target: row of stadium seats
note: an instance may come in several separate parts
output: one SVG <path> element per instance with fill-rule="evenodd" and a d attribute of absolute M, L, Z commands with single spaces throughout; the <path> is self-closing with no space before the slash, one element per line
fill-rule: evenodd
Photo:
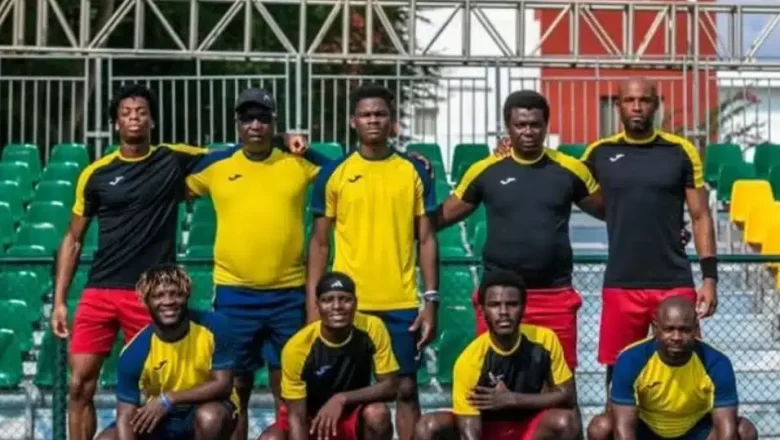
<path fill-rule="evenodd" d="M 717 190 L 717 198 L 719 202 L 729 203 L 731 199 L 733 186 L 738 180 L 762 179 L 767 181 L 772 189 L 775 198 L 780 199 L 780 161 L 780 145 L 769 143 L 764 143 L 756 146 L 752 163 L 745 161 L 741 146 L 734 144 L 717 144 L 709 145 L 705 153 L 703 174 L 705 182 Z"/>
<path fill-rule="evenodd" d="M 745 244 L 758 250 L 764 255 L 780 255 L 780 203 L 772 185 L 767 180 L 757 179 L 745 179 L 735 181 L 732 189 L 729 208 L 729 220 L 743 231 L 742 238 Z M 777 287 L 780 288 L 780 277 L 777 277 Z M 776 268 L 778 264 L 770 264 Z"/>

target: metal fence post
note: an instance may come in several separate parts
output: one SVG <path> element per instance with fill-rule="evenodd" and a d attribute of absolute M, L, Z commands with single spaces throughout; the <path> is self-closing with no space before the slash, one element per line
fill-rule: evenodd
<path fill-rule="evenodd" d="M 55 361 L 52 389 L 52 436 L 53 440 L 67 440 L 67 406 L 68 384 L 67 345 L 67 340 L 58 338 L 55 338 Z M 57 255 L 55 251 L 51 270 L 53 283 L 51 284 L 55 286 L 56 280 Z M 46 331 L 53 331 L 49 329 Z"/>

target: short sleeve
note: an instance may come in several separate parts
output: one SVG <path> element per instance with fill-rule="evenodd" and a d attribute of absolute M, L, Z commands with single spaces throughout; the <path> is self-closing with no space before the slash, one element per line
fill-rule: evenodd
<path fill-rule="evenodd" d="M 171 144 L 163 146 L 171 149 L 176 157 L 181 168 L 188 175 L 194 168 L 201 158 L 202 158 L 208 153 L 207 149 L 184 144 Z"/>
<path fill-rule="evenodd" d="M 379 318 L 369 317 L 368 332 L 374 346 L 373 362 L 376 376 L 397 372 L 400 368 L 394 354 L 390 340 L 389 332 L 383 322 Z"/>
<path fill-rule="evenodd" d="M 724 355 L 719 353 L 717 359 L 712 362 L 707 369 L 708 374 L 714 385 L 714 408 L 735 407 L 738 405 L 738 398 L 736 380 L 731 361 Z"/>
<path fill-rule="evenodd" d="M 211 185 L 217 164 L 224 160 L 228 159 L 241 147 L 234 147 L 212 151 L 207 154 L 200 156 L 194 166 L 189 170 L 189 174 L 186 179 L 186 183 L 189 190 L 194 194 L 198 196 L 204 196 L 210 192 Z"/>
<path fill-rule="evenodd" d="M 588 167 L 582 162 L 574 158 L 565 155 L 565 154 L 556 152 L 555 156 L 560 165 L 566 169 L 572 174 L 573 181 L 573 201 L 576 203 L 598 191 L 599 187 L 598 183 Z"/>
<path fill-rule="evenodd" d="M 496 159 L 492 156 L 477 162 L 470 166 L 456 187 L 453 193 L 456 197 L 469 204 L 476 205 L 482 203 L 484 194 L 484 185 L 482 177 L 484 172 L 490 164 L 495 163 Z"/>
<path fill-rule="evenodd" d="M 222 315 L 215 313 L 208 313 L 206 320 L 207 327 L 212 334 L 214 339 L 214 349 L 212 355 L 211 369 L 215 371 L 218 370 L 230 370 L 234 369 L 236 356 L 235 343 L 228 320 Z"/>
<path fill-rule="evenodd" d="M 143 329 L 139 334 L 130 341 L 121 352 L 117 368 L 116 398 L 120 402 L 138 406 L 142 404 L 142 400 L 141 379 L 143 374 L 144 364 L 149 353 L 150 343 L 152 332 Z"/>
<path fill-rule="evenodd" d="M 589 170 L 591 172 L 595 179 L 598 179 L 598 174 L 595 165 L 596 161 L 595 157 L 598 147 L 602 144 L 603 140 L 599 140 L 590 144 L 589 144 L 580 159 L 582 163 L 584 163 Z"/>
<path fill-rule="evenodd" d="M 684 153 L 683 158 L 684 162 L 684 184 L 686 188 L 695 189 L 704 187 L 703 167 L 700 156 L 695 146 L 687 140 L 682 139 L 680 143 Z"/>
<path fill-rule="evenodd" d="M 94 167 L 88 167 L 83 170 L 78 179 L 75 192 L 75 197 L 72 210 L 73 214 L 84 217 L 92 217 L 98 212 L 99 200 L 91 184 L 94 171 Z"/>
<path fill-rule="evenodd" d="M 434 212 L 437 208 L 437 200 L 433 183 L 431 176 L 426 170 L 424 164 L 418 160 L 413 158 L 408 158 L 413 165 L 416 173 L 415 198 L 415 206 L 414 210 L 416 216 L 420 216 Z"/>
<path fill-rule="evenodd" d="M 310 207 L 313 214 L 317 216 L 323 216 L 331 218 L 335 218 L 337 209 L 337 193 L 333 185 L 329 184 L 338 166 L 342 162 L 331 162 L 320 170 L 313 186 Z"/>
<path fill-rule="evenodd" d="M 645 364 L 640 358 L 638 349 L 625 351 L 619 355 L 613 368 L 611 389 L 610 390 L 610 401 L 615 404 L 620 405 L 633 406 L 637 405 L 636 386 L 637 379 Z"/>
<path fill-rule="evenodd" d="M 305 399 L 307 395 L 306 384 L 303 378 L 303 369 L 308 353 L 307 347 L 301 342 L 300 333 L 288 341 L 283 348 L 281 356 L 281 368 L 282 372 L 281 385 L 281 398 L 289 400 L 294 400 Z M 306 329 L 300 331 L 306 331 Z"/>
<path fill-rule="evenodd" d="M 553 381 L 553 385 L 558 386 L 571 380 L 573 376 L 572 372 L 566 362 L 563 349 L 557 336 L 554 332 L 547 330 L 544 345 L 549 352 L 550 360 L 551 376 Z"/>
<path fill-rule="evenodd" d="M 479 410 L 469 403 L 468 398 L 474 388 L 478 383 L 482 365 L 485 350 L 480 347 L 482 343 L 482 339 L 477 339 L 462 352 L 456 361 L 453 372 L 452 400 L 453 408 L 453 414 L 461 416 L 476 416 L 480 414 Z"/>
<path fill-rule="evenodd" d="M 300 163 L 309 182 L 313 182 L 318 175 L 320 170 L 320 166 L 308 160 L 304 159 L 300 159 Z"/>

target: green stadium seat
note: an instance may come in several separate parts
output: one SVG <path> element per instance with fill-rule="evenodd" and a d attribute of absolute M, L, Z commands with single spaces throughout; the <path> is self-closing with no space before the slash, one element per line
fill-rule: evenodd
<path fill-rule="evenodd" d="M 82 244 L 82 255 L 91 255 L 97 250 L 98 244 L 98 240 L 99 226 L 97 221 L 93 219 L 90 224 L 84 236 Z"/>
<path fill-rule="evenodd" d="M 2 149 L 2 158 L 4 159 L 7 154 L 11 154 L 15 153 L 19 151 L 31 151 L 38 152 L 37 146 L 33 144 L 7 144 Z"/>
<path fill-rule="evenodd" d="M 467 236 L 471 242 L 473 242 L 473 238 L 476 232 L 477 227 L 482 224 L 486 224 L 486 213 L 484 205 L 480 205 L 465 221 L 466 227 L 466 232 Z"/>
<path fill-rule="evenodd" d="M 448 198 L 452 191 L 450 185 L 445 181 L 436 180 L 435 189 L 436 193 L 437 203 L 441 204 Z"/>
<path fill-rule="evenodd" d="M 0 313 L 2 313 L 3 319 L 0 323 L 0 329 L 7 329 L 13 331 L 16 336 L 16 340 L 19 352 L 24 353 L 30 351 L 33 346 L 33 330 L 32 323 L 35 319 L 40 317 L 41 310 L 32 311 L 25 301 L 15 299 L 4 299 L 0 301 Z"/>
<path fill-rule="evenodd" d="M 5 329 L 0 329 L 0 388 L 7 389 L 14 389 L 18 387 L 21 382 L 23 374 L 22 357 L 18 348 L 19 344 L 16 336 L 13 331 Z"/>
<path fill-rule="evenodd" d="M 213 303 L 212 299 L 206 299 L 200 298 L 198 299 L 191 299 L 188 304 L 190 309 L 201 311 L 213 311 Z"/>
<path fill-rule="evenodd" d="M 235 143 L 231 143 L 220 142 L 216 143 L 212 143 L 207 145 L 206 148 L 210 150 L 219 149 L 223 149 L 227 148 L 232 147 L 236 144 Z"/>
<path fill-rule="evenodd" d="M 15 232 L 13 215 L 9 203 L 0 201 L 0 253 L 11 243 Z"/>
<path fill-rule="evenodd" d="M 72 301 L 75 303 L 77 303 L 81 296 L 86 285 L 88 278 L 88 267 L 79 267 L 75 272 L 68 290 L 68 301 Z"/>
<path fill-rule="evenodd" d="M 36 180 L 40 175 L 42 167 L 39 151 L 36 149 L 23 148 L 19 149 L 4 150 L 2 157 L 2 162 L 21 162 L 27 164 L 31 174 L 31 179 Z"/>
<path fill-rule="evenodd" d="M 460 225 L 456 224 L 441 230 L 437 234 L 437 238 L 438 242 L 441 247 L 458 246 L 462 246 L 463 242 Z"/>
<path fill-rule="evenodd" d="M 192 300 L 207 300 L 209 301 L 213 299 L 214 291 L 213 276 L 210 271 L 191 271 L 190 274 L 192 281 Z"/>
<path fill-rule="evenodd" d="M 770 170 L 775 165 L 780 164 L 780 144 L 765 143 L 755 146 L 755 152 L 753 161 L 754 167 L 756 171 L 756 175 L 761 178 L 767 178 Z"/>
<path fill-rule="evenodd" d="M 103 152 L 102 156 L 105 156 L 113 153 L 117 151 L 119 147 L 119 144 L 113 144 L 111 145 L 106 147 Z"/>
<path fill-rule="evenodd" d="M 24 207 L 21 192 L 18 183 L 7 181 L 0 181 L 0 202 L 7 204 L 11 212 L 12 218 L 15 223 L 20 221 L 24 213 Z"/>
<path fill-rule="evenodd" d="M 35 319 L 39 317 L 43 303 L 43 297 L 48 291 L 48 283 L 40 278 L 35 272 L 7 267 L 0 275 L 0 300 L 22 300 L 30 307 Z"/>
<path fill-rule="evenodd" d="M 259 389 L 268 389 L 269 385 L 269 379 L 268 368 L 264 367 L 256 371 L 254 379 L 254 388 Z"/>
<path fill-rule="evenodd" d="M 48 292 L 52 289 L 53 279 L 53 265 L 49 262 L 33 263 L 16 263 L 4 265 L 3 271 L 11 271 L 15 272 L 22 271 L 26 271 L 34 273 L 40 282 L 44 292 Z M 10 258 L 50 258 L 54 255 L 54 251 L 47 250 L 43 246 L 22 244 L 18 245 L 12 242 L 12 246 L 6 250 L 6 256 Z"/>
<path fill-rule="evenodd" d="M 587 144 L 562 144 L 558 146 L 557 150 L 564 154 L 578 159 L 581 158 L 587 147 Z"/>
<path fill-rule="evenodd" d="M 453 181 L 459 181 L 461 176 L 468 168 L 472 164 L 491 155 L 490 150 L 487 144 L 459 144 L 455 146 L 452 161 L 451 171 L 454 173 L 453 177 Z"/>
<path fill-rule="evenodd" d="M 32 198 L 33 190 L 33 178 L 29 166 L 23 162 L 0 162 L 0 181 L 7 181 L 16 182 L 20 186 L 18 190 L 24 202 L 28 201 Z"/>
<path fill-rule="evenodd" d="M 772 188 L 773 193 L 775 201 L 780 201 L 780 164 L 779 164 L 772 167 L 769 171 L 768 180 Z"/>
<path fill-rule="evenodd" d="M 439 339 L 436 344 L 437 348 L 436 353 L 436 375 L 440 384 L 446 386 L 452 384 L 452 374 L 455 363 L 460 354 L 474 338 L 474 330 L 470 329 L 466 331 L 466 326 L 462 326 L 458 329 L 441 329 Z"/>
<path fill-rule="evenodd" d="M 443 164 L 443 156 L 439 145 L 434 143 L 409 143 L 406 147 L 406 152 L 410 153 L 412 152 L 417 153 L 425 157 L 433 163 L 436 162 Z"/>
<path fill-rule="evenodd" d="M 17 233 L 12 246 L 9 250 L 21 246 L 39 248 L 51 255 L 59 246 L 62 236 L 56 229 L 54 225 L 45 223 L 39 224 L 22 224 Z"/>
<path fill-rule="evenodd" d="M 51 330 L 47 330 L 44 334 L 37 357 L 36 368 L 36 373 L 33 382 L 36 386 L 46 389 L 52 388 L 54 384 L 55 371 L 56 365 L 56 350 L 60 349 L 61 345 L 67 343 L 60 340 L 60 345 Z"/>
<path fill-rule="evenodd" d="M 443 304 L 456 305 L 471 305 L 471 296 L 476 286 L 474 280 L 471 270 L 466 265 L 442 265 L 440 268 L 440 291 L 447 293 L 441 297 Z"/>
<path fill-rule="evenodd" d="M 68 208 L 72 207 L 75 196 L 75 187 L 72 183 L 64 181 L 41 181 L 36 187 L 33 199 L 33 203 L 38 202 L 61 202 Z"/>
<path fill-rule="evenodd" d="M 70 216 L 70 208 L 61 202 L 32 202 L 29 206 L 22 220 L 23 224 L 53 224 L 60 235 L 64 233 L 67 227 Z"/>
<path fill-rule="evenodd" d="M 85 168 L 90 161 L 89 153 L 85 145 L 76 143 L 62 143 L 54 146 L 49 159 L 49 163 L 73 163 L 78 164 L 80 168 Z"/>
<path fill-rule="evenodd" d="M 212 222 L 193 222 L 190 232 L 188 247 L 193 246 L 213 246 L 215 238 L 216 225 Z"/>
<path fill-rule="evenodd" d="M 471 243 L 472 247 L 472 253 L 476 256 L 481 256 L 484 246 L 486 242 L 487 234 L 487 228 L 486 223 L 479 223 L 476 227 Z"/>
<path fill-rule="evenodd" d="M 193 204 L 193 210 L 192 223 L 207 223 L 216 224 L 216 212 L 213 203 L 210 198 L 205 199 L 200 199 Z"/>
<path fill-rule="evenodd" d="M 468 256 L 466 251 L 463 245 L 450 245 L 446 246 L 439 244 L 439 257 L 442 259 L 452 258 L 453 259 L 463 258 Z"/>
<path fill-rule="evenodd" d="M 41 176 L 41 181 L 64 181 L 76 185 L 81 169 L 77 163 L 67 162 L 63 163 L 48 163 Z"/>
<path fill-rule="evenodd" d="M 744 162 L 740 146 L 735 144 L 709 144 L 704 152 L 705 157 L 704 164 L 704 177 L 706 182 L 710 184 L 715 184 L 718 180 L 721 167 L 726 164 L 736 164 Z"/>
<path fill-rule="evenodd" d="M 214 245 L 188 245 L 185 250 L 184 254 L 185 258 L 204 259 L 213 259 L 214 253 Z"/>
<path fill-rule="evenodd" d="M 334 142 L 313 142 L 310 148 L 314 151 L 324 155 L 331 159 L 337 159 L 344 156 L 344 148 L 341 144 Z"/>
<path fill-rule="evenodd" d="M 732 189 L 734 184 L 737 180 L 756 179 L 756 172 L 754 167 L 750 164 L 743 162 L 727 164 L 721 165 L 721 170 L 717 182 L 717 200 L 723 202 L 729 202 L 731 197 Z"/>
<path fill-rule="evenodd" d="M 124 340 L 121 334 L 117 339 L 109 355 L 103 364 L 99 378 L 99 383 L 102 388 L 112 388 L 116 387 L 117 382 L 119 359 L 123 346 L 123 342 Z"/>

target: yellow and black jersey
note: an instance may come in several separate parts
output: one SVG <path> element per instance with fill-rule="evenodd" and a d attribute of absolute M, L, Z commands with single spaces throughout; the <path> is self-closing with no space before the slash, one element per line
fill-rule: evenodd
<path fill-rule="evenodd" d="M 587 148 L 582 158 L 599 182 L 604 196 L 610 257 L 607 265 L 604 283 L 605 287 L 628 288 L 665 288 L 693 286 L 692 273 L 680 235 L 684 225 L 683 220 L 687 189 L 701 188 L 704 184 L 701 159 L 695 146 L 684 138 L 657 130 L 649 139 L 634 140 L 622 133 L 595 142 Z"/>
<path fill-rule="evenodd" d="M 524 160 L 514 155 L 504 158 L 492 156 L 477 162 L 469 168 L 454 192 L 454 196 L 472 205 L 484 204 L 487 217 L 487 239 L 483 251 L 483 260 L 486 270 L 497 269 L 518 271 L 530 288 L 548 288 L 570 286 L 573 267 L 573 259 L 569 231 L 569 222 L 573 203 L 577 203 L 598 190 L 598 185 L 586 166 L 579 161 L 554 150 L 546 149 L 537 160 L 531 161 Z"/>
<path fill-rule="evenodd" d="M 85 217 L 96 217 L 98 224 L 98 247 L 89 271 L 88 287 L 133 289 L 141 274 L 151 265 L 175 261 L 175 241 L 177 217 L 177 203 L 185 199 L 185 179 L 198 161 L 206 153 L 205 149 L 180 145 L 163 145 L 151 148 L 146 156 L 135 158 L 124 158 L 119 150 L 97 160 L 84 169 L 78 180 L 72 213 Z"/>
<path fill-rule="evenodd" d="M 116 394 L 119 402 L 140 406 L 150 397 L 158 397 L 162 394 L 188 390 L 200 386 L 209 381 L 212 371 L 234 369 L 235 352 L 229 324 L 224 316 L 214 312 L 204 312 L 189 310 L 190 326 L 188 333 L 180 340 L 173 342 L 164 341 L 157 336 L 152 325 L 145 327 L 125 346 L 120 356 Z M 236 409 L 241 407 L 235 390 L 232 390 L 230 400 Z M 179 410 L 185 411 L 191 408 L 184 404 Z"/>
<path fill-rule="evenodd" d="M 738 399 L 735 375 L 730 361 L 726 355 L 702 341 L 696 341 L 693 350 L 693 355 L 685 365 L 672 367 L 664 363 L 659 356 L 657 344 L 654 338 L 647 338 L 624 349 L 618 357 L 612 374 L 611 403 L 618 405 L 636 406 L 641 420 L 657 435 L 664 438 L 677 438 L 689 431 L 714 408 L 737 407 Z"/>
<path fill-rule="evenodd" d="M 372 373 L 378 376 L 397 372 L 399 367 L 392 350 L 388 331 L 381 319 L 373 316 L 357 313 L 353 322 L 354 328 L 348 339 L 340 344 L 331 343 L 322 337 L 320 331 L 321 322 L 317 321 L 305 327 L 294 335 L 285 345 L 282 352 L 282 398 L 289 400 L 306 399 L 308 414 L 313 415 L 335 394 L 367 387 L 371 384 Z"/>
<path fill-rule="evenodd" d="M 559 386 L 571 380 L 573 376 L 565 361 L 560 343 L 554 332 L 546 328 L 523 324 L 520 326 L 521 336 L 514 348 L 505 352 L 493 344 L 488 333 L 479 336 L 461 353 L 454 367 L 452 397 L 454 414 L 462 416 L 481 416 L 482 420 L 501 421 L 520 421 L 535 414 L 523 412 L 516 409 L 480 412 L 469 403 L 468 398 L 475 386 L 493 387 L 502 381 L 506 387 L 513 392 L 530 394 L 541 393 L 545 387 Z"/>

